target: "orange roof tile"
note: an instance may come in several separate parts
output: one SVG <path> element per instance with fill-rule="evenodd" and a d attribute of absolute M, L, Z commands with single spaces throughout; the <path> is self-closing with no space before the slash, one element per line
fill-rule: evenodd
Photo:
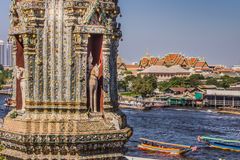
<path fill-rule="evenodd" d="M 233 69 L 229 68 L 226 68 L 218 70 L 219 73 L 230 73 L 235 72 Z"/>
<path fill-rule="evenodd" d="M 150 65 L 156 65 L 157 61 L 158 63 L 158 58 L 156 57 L 151 57 L 149 64 Z"/>
<path fill-rule="evenodd" d="M 150 59 L 147 57 L 143 57 L 140 61 L 139 65 L 140 63 L 140 67 L 147 67 L 149 64 Z"/>
<path fill-rule="evenodd" d="M 159 59 L 156 64 L 157 65 L 164 65 L 164 59 Z"/>
<path fill-rule="evenodd" d="M 189 57 L 191 58 L 187 58 L 188 65 L 192 67 L 197 63 L 198 59 L 199 58 L 193 57 Z"/>
<path fill-rule="evenodd" d="M 207 67 L 208 66 L 206 62 L 207 61 L 199 61 L 195 64 L 195 68 L 200 68 Z"/>
<path fill-rule="evenodd" d="M 139 67 L 140 66 L 136 65 L 127 64 L 126 67 L 128 69 L 138 69 Z"/>

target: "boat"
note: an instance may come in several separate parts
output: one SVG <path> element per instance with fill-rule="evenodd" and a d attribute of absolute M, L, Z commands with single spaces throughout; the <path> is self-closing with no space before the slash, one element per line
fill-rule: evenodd
<path fill-rule="evenodd" d="M 143 138 L 140 138 L 141 144 L 138 145 L 138 149 L 144 151 L 153 152 L 157 152 L 166 154 L 175 155 L 182 155 L 187 153 L 191 151 L 196 151 L 197 149 L 197 147 L 190 146 L 178 144 L 169 143 L 156 141 L 151 140 Z"/>
<path fill-rule="evenodd" d="M 128 102 L 129 101 L 125 102 L 119 102 L 119 107 L 123 109 L 132 109 L 141 110 L 145 111 L 153 109 L 152 108 L 152 106 L 148 104 L 143 102 L 132 101 Z"/>
<path fill-rule="evenodd" d="M 240 109 L 236 108 L 228 107 L 222 107 L 218 109 L 217 112 L 223 114 L 227 114 L 240 115 Z"/>
<path fill-rule="evenodd" d="M 15 101 L 10 98 L 6 98 L 5 101 L 4 106 L 6 106 L 6 107 L 11 109 L 14 108 L 15 108 L 16 104 L 15 105 Z"/>
<path fill-rule="evenodd" d="M 199 142 L 203 142 L 204 143 L 210 147 L 212 148 L 224 150 L 236 152 L 240 152 L 240 141 L 238 140 L 229 140 L 218 138 L 209 137 L 203 136 L 198 136 L 198 138 L 197 138 Z"/>

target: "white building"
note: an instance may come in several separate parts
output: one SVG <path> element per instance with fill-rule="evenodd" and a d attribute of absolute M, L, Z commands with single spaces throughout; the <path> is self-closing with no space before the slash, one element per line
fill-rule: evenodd
<path fill-rule="evenodd" d="M 12 44 L 9 43 L 5 45 L 5 51 L 4 62 L 4 66 L 12 66 Z"/>
<path fill-rule="evenodd" d="M 235 65 L 231 68 L 236 71 L 240 70 L 240 65 Z"/>
<path fill-rule="evenodd" d="M 0 40 L 0 64 L 2 64 L 3 66 L 4 62 L 4 56 L 5 50 L 4 41 Z"/>
<path fill-rule="evenodd" d="M 206 93 L 205 97 L 205 101 L 207 102 L 209 106 L 222 107 L 240 107 L 240 91 L 236 90 L 207 90 Z"/>
<path fill-rule="evenodd" d="M 8 43 L 4 43 L 4 41 L 0 40 L 0 64 L 4 66 L 5 67 L 11 67 L 12 65 L 12 44 Z"/>
<path fill-rule="evenodd" d="M 169 80 L 174 77 L 189 77 L 191 75 L 191 71 L 188 70 L 183 68 L 182 67 L 177 65 L 169 67 L 164 66 L 154 65 L 155 66 L 150 66 L 152 67 L 147 68 L 139 73 L 139 74 L 144 75 L 155 75 L 158 79 L 158 81 L 162 81 Z"/>

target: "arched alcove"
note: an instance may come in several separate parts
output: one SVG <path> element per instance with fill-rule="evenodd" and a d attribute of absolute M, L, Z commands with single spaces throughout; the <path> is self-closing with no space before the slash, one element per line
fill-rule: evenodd
<path fill-rule="evenodd" d="M 88 41 L 88 61 L 90 57 L 92 57 L 92 66 L 99 65 L 100 65 L 100 67 L 98 79 L 99 79 L 98 82 L 97 97 L 97 101 L 98 111 L 102 112 L 103 110 L 103 74 L 102 51 L 103 35 L 101 34 L 93 34 L 89 36 Z M 90 96 L 89 89 L 88 91 L 88 108 L 89 106 L 89 102 Z M 91 62 L 87 61 L 89 62 L 87 63 L 91 63 Z M 90 66 L 90 65 L 91 64 L 87 65 Z"/>

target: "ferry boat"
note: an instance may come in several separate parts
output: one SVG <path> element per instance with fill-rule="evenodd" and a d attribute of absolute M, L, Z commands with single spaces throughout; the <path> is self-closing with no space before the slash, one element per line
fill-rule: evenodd
<path fill-rule="evenodd" d="M 15 108 L 16 104 L 15 105 L 15 101 L 10 98 L 6 98 L 5 101 L 4 106 L 8 107 L 9 108 Z"/>
<path fill-rule="evenodd" d="M 143 151 L 156 152 L 167 154 L 174 155 L 183 155 L 187 153 L 192 151 L 196 151 L 197 149 L 197 147 L 195 146 L 190 146 L 178 144 L 170 143 L 155 141 L 143 138 L 141 138 L 141 144 L 138 145 L 138 149 Z"/>
<path fill-rule="evenodd" d="M 224 150 L 236 152 L 240 152 L 240 141 L 236 140 L 228 140 L 217 138 L 208 137 L 204 136 L 198 136 L 198 138 L 197 138 L 199 142 L 203 142 L 204 143 L 210 147 L 212 148 Z"/>

